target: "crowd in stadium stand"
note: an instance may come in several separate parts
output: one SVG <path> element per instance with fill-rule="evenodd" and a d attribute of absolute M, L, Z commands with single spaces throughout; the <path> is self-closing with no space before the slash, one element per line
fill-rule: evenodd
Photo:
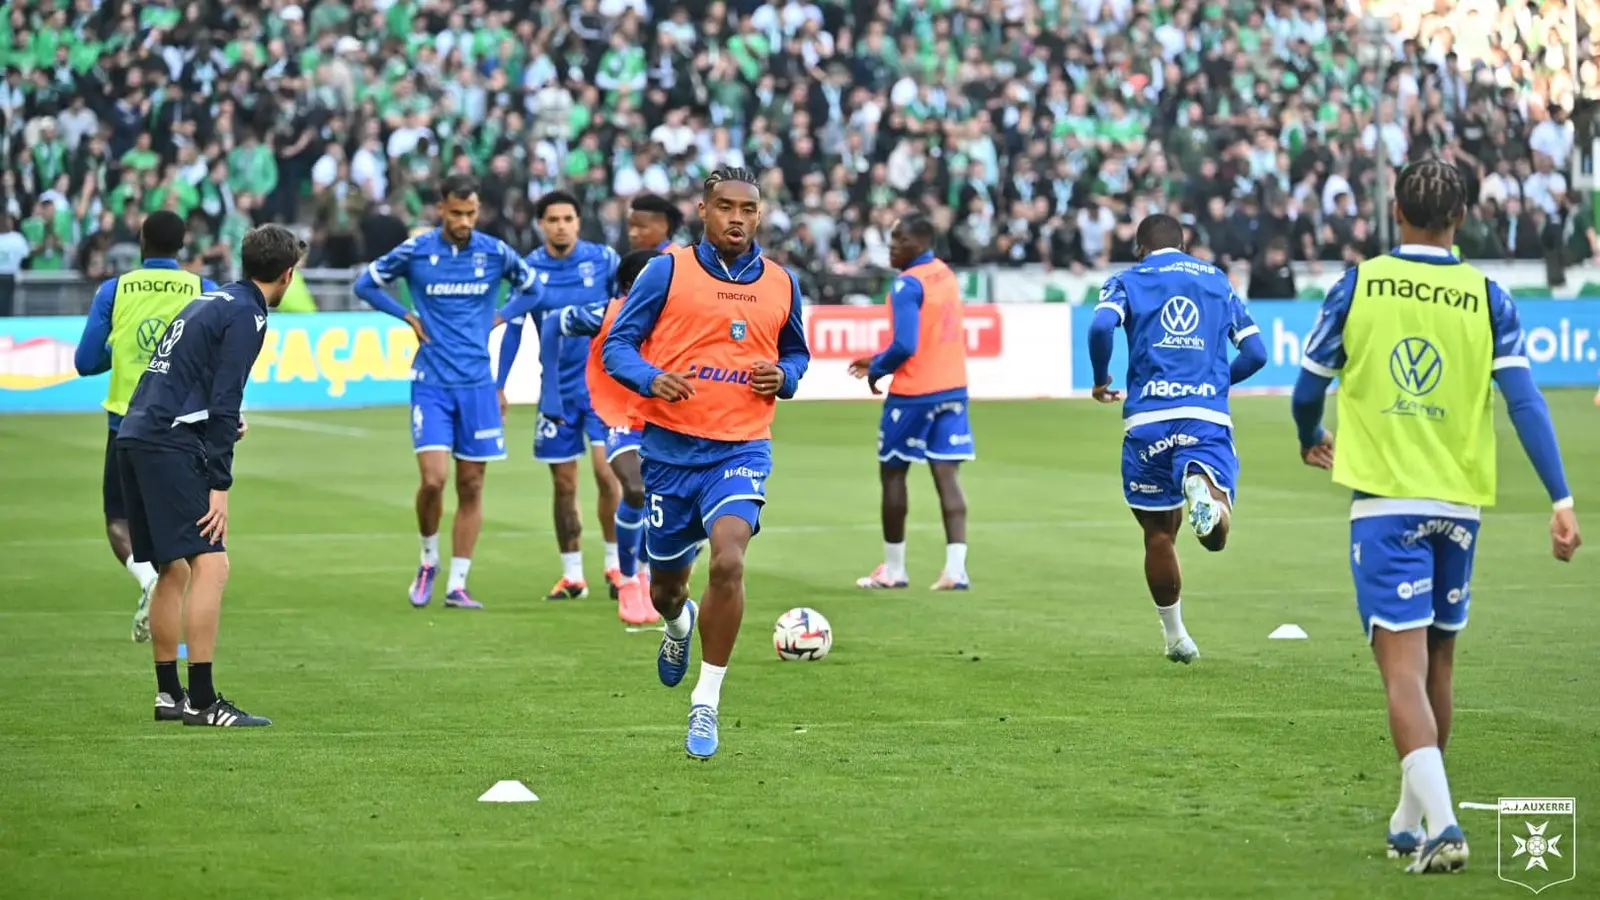
<path fill-rule="evenodd" d="M 585 238 L 620 246 L 627 199 L 641 190 L 675 197 L 690 216 L 704 174 L 725 163 L 764 171 L 768 248 L 806 274 L 813 299 L 835 299 L 841 281 L 888 266 L 886 233 L 897 212 L 921 204 L 947 232 L 950 262 L 1079 270 L 1132 259 L 1134 221 L 1153 210 L 1177 211 L 1192 226 L 1195 251 L 1221 261 L 1264 261 L 1267 274 L 1296 259 L 1337 267 L 1379 252 L 1373 214 L 1378 181 L 1408 159 L 1432 152 L 1461 165 L 1478 197 L 1460 244 L 1474 258 L 1600 257 L 1590 197 L 1568 188 L 1572 154 L 1600 97 L 1600 70 L 1588 23 L 1600 20 L 1600 0 L 1445 0 L 710 0 L 339 0 L 251 3 L 106 0 L 11 2 L 0 25 L 0 112 L 6 117 L 0 227 L 26 236 L 32 271 L 72 269 L 100 278 L 123 266 L 142 214 L 164 207 L 188 217 L 193 264 L 226 276 L 243 230 L 267 219 L 303 225 L 312 239 L 311 266 L 350 267 L 375 257 L 430 221 L 430 187 L 446 172 L 473 172 L 482 180 L 483 228 L 525 252 L 537 244 L 531 201 L 558 185 L 583 199 Z M 1374 14 L 1388 26 L 1375 34 L 1362 26 Z"/>

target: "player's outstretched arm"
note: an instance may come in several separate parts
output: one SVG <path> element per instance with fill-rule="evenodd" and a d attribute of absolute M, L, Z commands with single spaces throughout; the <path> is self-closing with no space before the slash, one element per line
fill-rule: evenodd
<path fill-rule="evenodd" d="M 1121 399 L 1121 392 L 1108 389 L 1112 380 L 1110 365 L 1114 349 L 1115 331 L 1125 320 L 1127 313 L 1127 298 L 1125 289 L 1118 277 L 1113 276 L 1102 287 L 1098 303 L 1095 307 L 1087 339 L 1093 378 L 1093 397 L 1103 403 L 1112 403 Z"/>
<path fill-rule="evenodd" d="M 561 312 L 546 315 L 540 325 L 539 340 L 539 358 L 542 372 L 539 405 L 539 413 L 547 419 L 560 423 L 565 420 L 564 396 L 562 390 L 562 379 L 558 377 L 562 336 L 562 320 L 567 309 Z"/>
<path fill-rule="evenodd" d="M 923 286 L 918 278 L 912 275 L 899 275 L 891 287 L 889 302 L 891 311 L 892 338 L 889 346 L 868 361 L 866 376 L 870 385 L 875 387 L 876 382 L 897 372 L 918 350 L 921 325 L 920 315 L 925 296 Z"/>
<path fill-rule="evenodd" d="M 1356 270 L 1352 268 L 1330 288 L 1304 348 L 1300 371 L 1291 402 L 1292 414 L 1297 427 L 1302 458 L 1307 464 L 1322 468 L 1332 468 L 1333 440 L 1322 427 L 1327 391 L 1344 366 L 1347 358 L 1343 340 L 1343 331 L 1356 281 Z"/>
<path fill-rule="evenodd" d="M 1491 281 L 1489 293 L 1491 319 L 1495 332 L 1495 352 L 1492 377 L 1506 400 L 1508 413 L 1523 448 L 1547 492 L 1555 511 L 1551 528 L 1555 555 L 1564 561 L 1569 560 L 1580 543 L 1571 495 L 1552 419 L 1547 404 L 1532 377 L 1530 363 L 1525 351 L 1525 339 L 1515 303 L 1507 292 Z"/>
<path fill-rule="evenodd" d="M 650 260 L 641 272 L 623 303 L 602 346 L 602 362 L 607 372 L 620 383 L 644 397 L 653 397 L 652 384 L 664 372 L 643 359 L 640 349 L 652 332 L 664 306 L 671 279 L 673 261 L 671 256 L 660 256 Z"/>
<path fill-rule="evenodd" d="M 811 357 L 805 335 L 803 320 L 803 303 L 799 290 L 799 283 L 791 270 L 789 274 L 793 292 L 790 313 L 779 335 L 777 344 L 779 355 L 776 365 L 784 374 L 784 381 L 775 395 L 780 399 L 792 399 L 797 391 L 799 383 L 808 370 Z"/>
<path fill-rule="evenodd" d="M 1267 361 L 1267 351 L 1258 327 L 1249 314 L 1244 302 L 1237 294 L 1229 291 L 1230 317 L 1229 337 L 1238 352 L 1230 365 L 1230 385 L 1239 384 L 1264 367 Z"/>
<path fill-rule="evenodd" d="M 108 371 L 111 367 L 111 354 L 108 344 L 112 327 L 112 318 L 117 282 L 116 277 L 103 282 L 96 291 L 83 331 L 74 353 L 75 368 L 79 375 L 87 377 Z"/>

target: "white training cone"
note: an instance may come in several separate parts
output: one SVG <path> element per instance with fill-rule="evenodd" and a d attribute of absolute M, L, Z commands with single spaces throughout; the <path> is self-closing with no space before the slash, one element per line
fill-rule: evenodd
<path fill-rule="evenodd" d="M 1293 624 L 1283 624 L 1268 635 L 1269 639 L 1307 639 L 1308 635 L 1304 630 L 1297 625 Z"/>
<path fill-rule="evenodd" d="M 524 802 L 536 802 L 540 799 L 521 782 L 516 780 L 503 780 L 498 782 L 478 798 L 479 802 L 517 803 Z"/>

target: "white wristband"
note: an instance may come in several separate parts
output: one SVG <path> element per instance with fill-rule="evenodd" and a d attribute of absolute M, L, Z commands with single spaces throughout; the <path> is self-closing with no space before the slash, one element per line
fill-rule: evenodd
<path fill-rule="evenodd" d="M 1575 504 L 1573 497 L 1569 496 L 1557 501 L 1553 505 L 1553 510 L 1557 511 L 1573 509 Z"/>

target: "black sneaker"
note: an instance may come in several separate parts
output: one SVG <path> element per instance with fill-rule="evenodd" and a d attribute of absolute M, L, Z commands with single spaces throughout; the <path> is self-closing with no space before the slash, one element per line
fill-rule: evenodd
<path fill-rule="evenodd" d="M 175 698 L 166 692 L 161 692 L 156 695 L 154 710 L 154 719 L 159 722 L 172 721 L 182 721 L 184 717 L 184 709 L 186 705 L 186 696 L 181 694 Z"/>
<path fill-rule="evenodd" d="M 217 727 L 254 727 L 269 726 L 271 721 L 265 717 L 252 716 L 218 694 L 214 703 L 203 710 L 195 710 L 186 697 L 182 719 L 186 726 Z"/>

